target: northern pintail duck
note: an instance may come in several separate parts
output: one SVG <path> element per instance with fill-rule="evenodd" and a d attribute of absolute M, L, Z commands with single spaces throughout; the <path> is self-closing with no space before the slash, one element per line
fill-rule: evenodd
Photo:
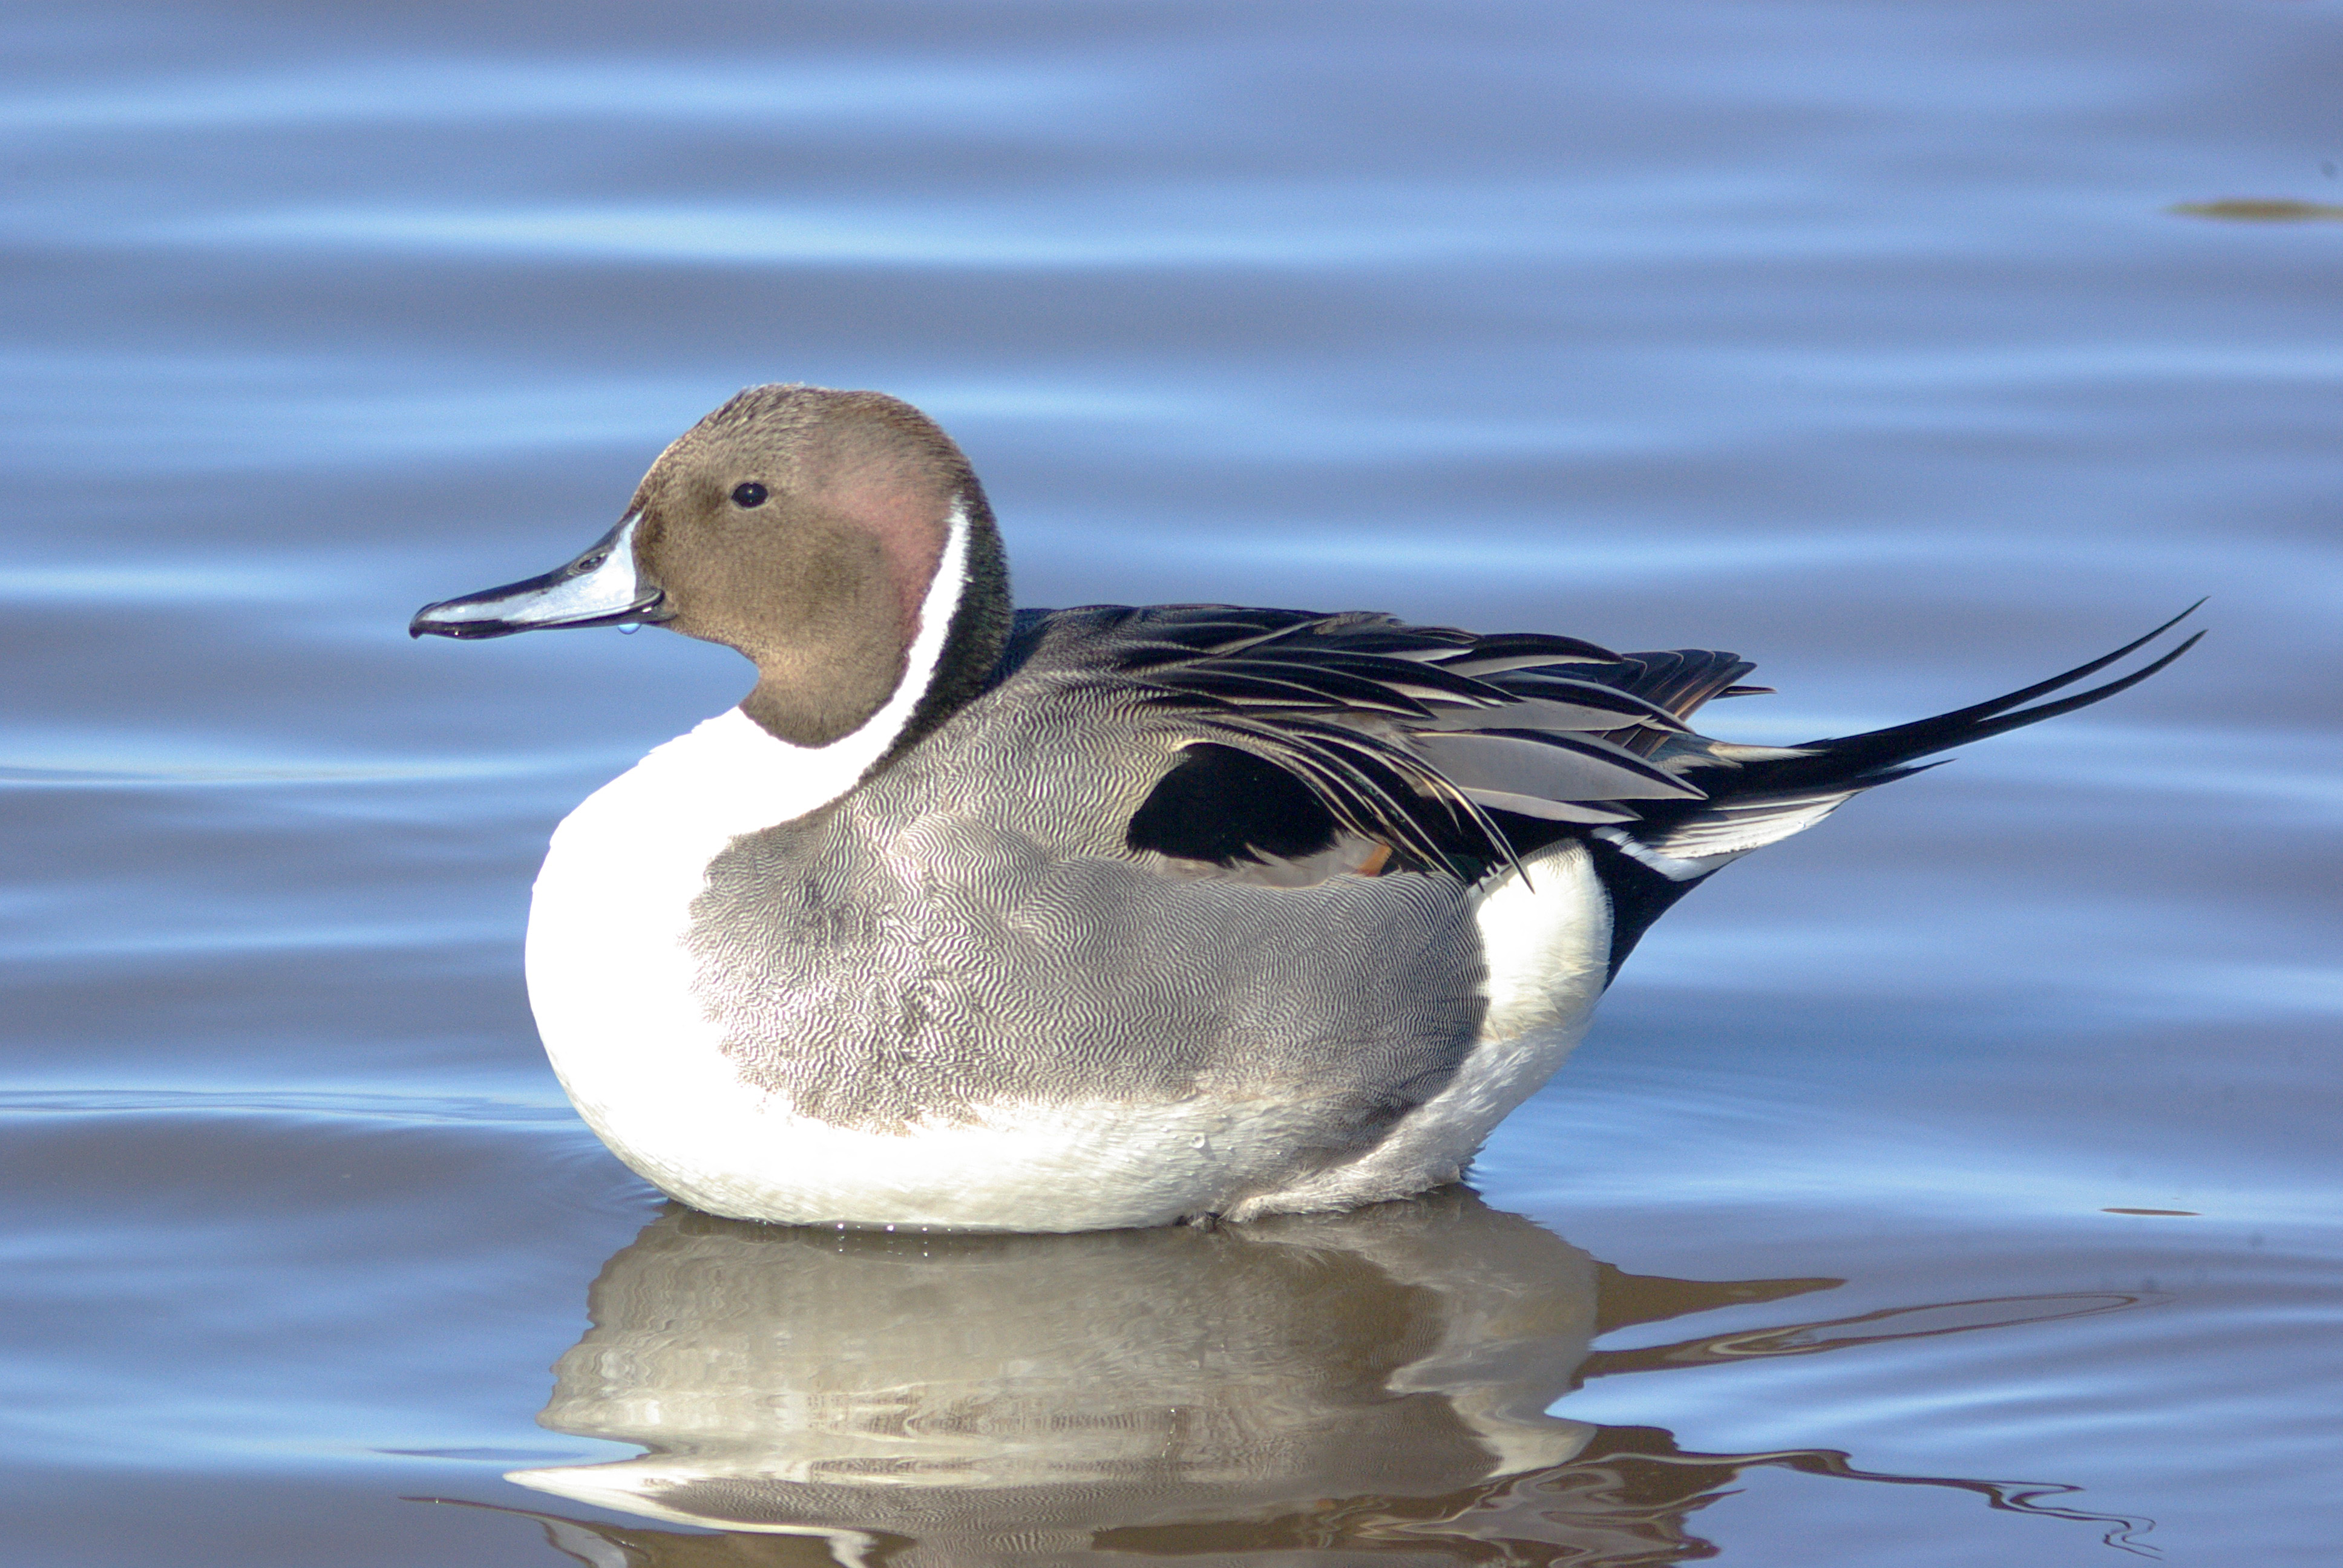
<path fill-rule="evenodd" d="M 1733 859 L 1808 828 L 1860 791 L 1912 774 L 1914 759 L 2098 701 L 2164 668 L 2195 638 L 2122 678 L 2033 707 L 2163 633 L 1993 701 L 1881 730 L 1780 748 L 1711 740 L 1687 726 L 1704 701 L 1748 693 L 1749 662 L 1708 649 L 1621 654 L 1569 637 L 1410 626 L 1387 616 L 1198 605 L 1011 611 L 1002 547 L 980 485 L 956 444 L 916 408 L 878 393 L 775 385 L 746 390 L 699 422 L 655 461 L 618 525 L 574 561 L 541 577 L 426 607 L 412 633 L 480 638 L 545 628 L 656 623 L 745 653 L 759 677 L 740 705 L 655 749 L 560 823 L 536 885 L 526 946 L 529 996 L 551 1061 L 582 1117 L 625 1162 L 667 1193 L 716 1214 L 773 1221 L 1066 1231 L 1350 1207 L 1453 1181 L 1497 1122 L 1555 1072 L 1638 937 L 1677 899 Z"/>

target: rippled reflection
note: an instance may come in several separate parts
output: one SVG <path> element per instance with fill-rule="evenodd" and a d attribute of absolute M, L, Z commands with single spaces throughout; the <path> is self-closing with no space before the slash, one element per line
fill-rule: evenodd
<path fill-rule="evenodd" d="M 610 1261 L 590 1291 L 591 1332 L 561 1359 L 545 1426 L 649 1449 L 628 1462 L 513 1472 L 512 1481 L 566 1498 L 724 1534 L 639 1529 L 538 1514 L 556 1547 L 589 1564 L 1036 1563 L 1097 1552 L 1178 1556 L 1299 1550 L 1511 1562 L 1668 1563 L 1713 1553 L 1687 1522 L 1751 1465 L 1979 1492 L 1996 1506 L 2097 1523 L 2117 1543 L 2135 1524 L 2042 1504 L 2068 1488 L 1868 1474 L 1829 1450 L 1718 1455 L 1683 1452 L 1657 1428 L 1595 1426 L 1547 1412 L 1588 1376 L 1725 1362 L 2115 1309 L 2136 1298 L 2110 1295 L 1947 1303 L 1620 1352 L 1594 1352 L 1595 1337 L 1624 1327 L 1833 1289 L 1835 1279 L 1684 1282 L 1621 1273 L 1526 1220 L 1453 1191 L 1342 1215 L 1284 1217 L 1248 1226 L 1028 1237 L 890 1234 L 753 1226 L 671 1209 Z"/>

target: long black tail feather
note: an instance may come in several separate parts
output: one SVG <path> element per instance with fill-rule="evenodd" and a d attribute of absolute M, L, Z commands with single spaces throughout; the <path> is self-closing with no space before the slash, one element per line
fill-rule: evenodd
<path fill-rule="evenodd" d="M 2207 602 L 2201 599 L 2144 636 L 2107 654 L 2045 680 L 1970 707 L 1878 730 L 1806 742 L 1797 749 L 1817 752 L 1809 768 L 1813 778 L 1800 777 L 1800 759 L 1775 764 L 1781 770 L 1768 773 L 1768 785 L 1833 780 L 1886 782 L 1869 774 L 2076 710 L 2124 691 L 2162 670 L 2193 648 L 2206 635 L 2200 630 L 2144 667 L 2119 678 L 2057 700 L 2030 708 L 2018 706 L 2093 675 L 2151 643 Z"/>
<path fill-rule="evenodd" d="M 2200 631 L 2128 675 L 2055 700 L 2023 706 L 2087 678 L 2155 641 L 2202 605 L 2202 599 L 2144 637 L 2056 677 L 1964 709 L 1879 730 L 1809 741 L 1783 754 L 1751 759 L 1732 769 L 1699 769 L 1695 776 L 1707 793 L 1702 800 L 1639 802 L 1637 821 L 1587 830 L 1584 835 L 1613 904 L 1612 976 L 1650 925 L 1686 892 L 1739 852 L 1795 834 L 1856 793 L 1942 765 L 1917 759 L 2086 707 L 2127 689 L 2167 668 L 2201 640 Z"/>

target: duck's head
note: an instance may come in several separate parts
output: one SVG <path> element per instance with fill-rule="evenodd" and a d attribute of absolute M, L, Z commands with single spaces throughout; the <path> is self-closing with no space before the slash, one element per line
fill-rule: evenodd
<path fill-rule="evenodd" d="M 883 394 L 790 385 L 751 387 L 714 410 L 666 449 L 649 470 L 618 523 L 574 561 L 539 577 L 424 607 L 410 623 L 410 634 L 478 639 L 548 628 L 654 624 L 737 648 L 758 666 L 759 683 L 741 707 L 765 730 L 797 746 L 823 747 L 859 730 L 901 692 L 914 700 L 899 718 L 906 736 L 930 726 L 980 689 L 999 657 L 1010 626 L 1005 568 L 988 504 L 969 463 L 950 437 L 913 407 Z"/>

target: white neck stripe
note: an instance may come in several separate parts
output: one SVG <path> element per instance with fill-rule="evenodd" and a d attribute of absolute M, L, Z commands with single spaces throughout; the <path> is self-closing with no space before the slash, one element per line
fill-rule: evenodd
<path fill-rule="evenodd" d="M 574 839 L 581 849 L 609 816 L 638 846 L 647 833 L 664 837 L 680 862 L 691 865 L 690 887 L 674 894 L 684 902 L 696 892 L 699 871 L 732 838 L 795 819 L 831 804 L 853 789 L 898 740 L 934 681 L 965 584 L 970 526 L 965 510 L 956 504 L 949 519 L 945 548 L 921 604 L 919 628 L 906 655 L 904 675 L 885 703 L 859 729 L 823 747 L 803 747 L 775 738 L 738 706 L 653 750 L 638 766 L 582 804 L 556 834 L 557 848 Z M 598 875 L 609 877 L 608 855 L 598 849 L 581 856 L 604 861 Z"/>
<path fill-rule="evenodd" d="M 739 780 L 772 776 L 788 783 L 777 793 L 762 783 L 731 804 L 758 819 L 727 823 L 733 833 L 794 819 L 835 801 L 855 788 L 898 740 L 934 682 L 966 583 L 970 522 L 964 504 L 956 499 L 948 517 L 945 546 L 920 605 L 918 629 L 906 654 L 902 677 L 885 702 L 859 729 L 823 746 L 803 747 L 770 735 L 738 707 L 693 732 L 739 730 L 758 761 L 738 755 L 729 764 Z M 772 808 L 785 801 L 786 807 L 775 815 Z"/>
<path fill-rule="evenodd" d="M 791 748 L 805 753 L 860 759 L 854 782 L 883 756 L 900 736 L 933 682 L 965 587 L 970 523 L 964 502 L 955 498 L 947 520 L 947 538 L 933 577 L 920 603 L 918 631 L 906 655 L 902 677 L 886 702 L 857 729 L 820 748 Z"/>

